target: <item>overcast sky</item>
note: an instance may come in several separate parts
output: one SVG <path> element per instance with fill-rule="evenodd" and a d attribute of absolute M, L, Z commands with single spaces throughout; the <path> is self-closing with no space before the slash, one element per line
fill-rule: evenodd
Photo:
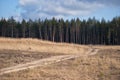
<path fill-rule="evenodd" d="M 100 19 L 104 17 L 106 20 L 110 20 L 114 17 L 116 16 L 120 16 L 120 0 L 0 0 L 0 18 L 4 17 L 5 18 L 10 18 L 8 17 L 12 16 L 16 19 L 19 20 L 25 18 L 23 19 L 28 19 L 30 18 L 34 20 L 35 19 L 41 18 L 43 19 L 47 18 L 49 19 L 53 17 L 58 18 L 70 19 L 74 18 L 87 19 L 89 17 L 97 17 L 95 18 Z"/>

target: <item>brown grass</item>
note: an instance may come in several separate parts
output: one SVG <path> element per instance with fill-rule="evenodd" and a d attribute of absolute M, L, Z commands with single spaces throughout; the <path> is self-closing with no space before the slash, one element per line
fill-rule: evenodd
<path fill-rule="evenodd" d="M 97 54 L 93 56 L 80 57 L 76 59 L 73 59 L 46 66 L 34 68 L 35 69 L 29 69 L 17 72 L 6 74 L 0 76 L 0 80 L 120 80 L 120 46 L 109 46 L 97 45 L 93 46 L 89 45 L 79 45 L 63 43 L 55 43 L 47 41 L 44 41 L 36 39 L 12 39 L 0 38 L 0 60 L 0 66 L 3 66 L 0 68 L 6 67 L 12 65 L 16 65 L 16 63 L 14 63 L 14 61 L 18 61 L 17 65 L 18 64 L 24 62 L 31 61 L 36 59 L 40 59 L 41 55 L 43 58 L 48 57 L 53 55 L 64 54 L 83 54 L 92 47 L 92 48 L 96 48 L 100 49 L 98 53 L 99 54 Z M 3 51 L 5 50 L 9 50 L 7 52 Z"/>
<path fill-rule="evenodd" d="M 47 58 L 53 56 L 60 55 L 64 55 L 62 54 L 57 54 L 51 53 L 47 53 L 43 52 L 45 53 L 39 52 L 24 51 L 12 50 L 0 50 L 0 69 L 13 66 L 20 64 L 23 64 L 28 62 L 35 61 L 40 59 Z"/>
<path fill-rule="evenodd" d="M 57 64 L 50 65 L 42 67 L 40 67 L 33 69 L 29 69 L 22 71 L 16 72 L 9 74 L 5 74 L 1 76 L 0 76 L 2 80 L 33 80 L 119 80 L 120 78 L 120 51 L 114 50 L 102 50 L 98 52 L 100 53 L 94 56 L 82 57 L 75 59 L 65 61 L 57 63 Z"/>
<path fill-rule="evenodd" d="M 40 40 L 36 39 L 30 39 L 32 38 L 26 39 L 18 39 L 4 38 L 0 38 L 0 49 L 4 50 L 2 49 L 17 50 L 32 51 L 42 52 L 57 53 L 72 54 L 79 54 L 79 53 L 81 54 L 85 52 L 86 50 L 87 48 L 88 50 L 88 46 L 81 45 L 77 45 L 64 43 L 55 43 L 47 41 Z"/>

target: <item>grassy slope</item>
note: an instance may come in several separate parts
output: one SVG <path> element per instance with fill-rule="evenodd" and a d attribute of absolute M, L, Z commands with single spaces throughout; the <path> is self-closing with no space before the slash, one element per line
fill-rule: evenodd
<path fill-rule="evenodd" d="M 33 69 L 29 69 L 9 74 L 5 74 L 1 76 L 0 75 L 0 80 L 119 80 L 120 78 L 120 46 L 92 46 L 94 48 L 99 48 L 100 50 L 97 55 L 86 57 L 82 57 L 75 59 L 69 60 L 55 64 L 49 65 L 44 67 L 40 67 Z M 32 57 L 33 59 L 35 55 L 32 54 L 36 53 L 29 53 L 32 51 L 38 50 L 37 51 L 39 55 L 41 54 L 40 51 L 43 52 L 46 50 L 45 52 L 51 52 L 50 54 L 62 53 L 63 54 L 72 54 L 77 53 L 82 54 L 91 47 L 91 46 L 77 45 L 71 44 L 55 43 L 44 41 L 39 40 L 35 39 L 20 39 L 22 40 L 16 39 L 8 39 L 2 38 L 0 41 L 2 41 L 2 44 L 0 42 L 0 45 L 4 45 L 1 49 L 6 49 L 7 46 L 7 49 L 12 49 L 15 47 L 10 47 L 8 46 L 9 44 L 13 46 L 16 44 L 21 46 L 15 48 L 14 50 L 19 52 L 23 50 L 28 52 L 24 52 L 24 54 L 28 56 L 32 55 Z M 15 55 L 22 54 L 23 56 L 23 53 L 18 53 Z M 52 50 L 48 50 L 47 46 L 50 49 L 54 49 Z M 39 47 L 39 49 L 34 49 L 37 47 Z M 31 59 L 31 57 L 29 57 L 28 60 Z M 41 48 L 44 46 L 44 49 Z M 72 48 L 72 51 L 68 51 L 71 50 Z M 52 51 L 56 50 L 55 51 L 55 52 Z M 10 53 L 9 51 L 8 55 Z M 29 48 L 30 46 L 30 50 Z M 5 59 L 4 57 L 3 59 Z M 24 48 L 26 49 L 23 49 Z M 64 51 L 65 50 L 67 51 Z M 11 60 L 12 62 L 12 59 Z"/>
<path fill-rule="evenodd" d="M 17 72 L 12 73 L 10 74 L 4 74 L 2 77 L 1 75 L 1 79 L 12 80 L 16 80 L 14 79 L 21 80 L 119 80 L 120 78 L 120 51 L 114 50 L 101 50 L 97 55 L 86 57 L 82 57 L 75 59 L 69 60 L 55 64 L 42 67 L 40 67 L 33 69 L 29 69 Z"/>
<path fill-rule="evenodd" d="M 57 53 L 55 54 L 59 53 L 58 54 L 60 53 L 69 54 L 67 53 L 72 54 L 76 54 L 80 53 L 81 54 L 88 49 L 88 46 L 81 45 L 77 45 L 64 43 L 55 43 L 47 41 L 37 40 L 39 39 L 34 39 L 28 38 L 30 39 L 23 39 L 25 38 L 21 39 L 17 39 L 5 38 L 0 38 L 0 49 L 4 50 L 3 49 L 15 50 L 30 51 L 42 52 Z"/>

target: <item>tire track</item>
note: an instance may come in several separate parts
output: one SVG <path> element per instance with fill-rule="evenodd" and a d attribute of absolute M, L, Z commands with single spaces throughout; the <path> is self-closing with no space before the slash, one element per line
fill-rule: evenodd
<path fill-rule="evenodd" d="M 29 69 L 42 66 L 48 65 L 59 62 L 71 59 L 83 56 L 88 56 L 97 54 L 98 50 L 99 49 L 91 49 L 84 55 L 78 55 L 80 54 L 76 55 L 67 55 L 55 56 L 43 59 L 41 59 L 36 61 L 28 62 L 30 63 L 21 64 L 14 66 L 6 68 L 1 69 L 0 71 L 0 75 L 6 74 L 7 73 L 16 72 L 22 70 Z"/>

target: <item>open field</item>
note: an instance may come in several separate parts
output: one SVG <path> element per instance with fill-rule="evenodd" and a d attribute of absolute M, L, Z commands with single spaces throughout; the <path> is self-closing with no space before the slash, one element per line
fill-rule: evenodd
<path fill-rule="evenodd" d="M 53 54 L 50 53 L 36 52 L 23 51 L 11 50 L 0 50 L 0 69 L 7 67 L 14 66 L 18 64 L 21 64 L 33 61 L 40 59 L 41 59 L 53 56 L 57 55 L 61 55 L 59 54 L 57 54 L 51 53 Z M 62 55 L 64 54 L 60 54 Z"/>
<path fill-rule="evenodd" d="M 47 41 L 44 41 L 36 39 L 30 39 L 32 38 L 26 39 L 14 39 L 6 38 L 8 39 L 4 38 L 0 38 L 0 49 L 16 50 L 29 51 L 42 52 L 46 52 L 58 54 L 60 53 L 61 55 L 61 53 L 66 54 L 76 54 L 81 53 L 81 54 L 85 52 L 83 51 L 85 51 L 90 47 L 86 46 L 82 45 L 83 46 L 78 45 L 63 43 L 55 43 Z"/>
<path fill-rule="evenodd" d="M 105 46 L 99 45 L 101 46 L 95 45 L 97 46 L 89 45 L 80 45 L 61 43 L 54 43 L 46 41 L 43 41 L 35 39 L 12 39 L 0 38 L 0 70 L 4 68 L 5 68 L 18 65 L 23 64 L 34 61 L 44 59 L 46 59 L 50 57 L 55 56 L 76 55 L 80 57 L 71 58 L 55 63 L 46 65 L 44 66 L 40 66 L 33 68 L 28 68 L 24 70 L 13 72 L 1 75 L 0 76 L 0 80 L 120 80 L 120 46 Z M 94 53 L 95 48 L 96 49 L 100 50 L 96 53 Z"/>
<path fill-rule="evenodd" d="M 81 53 L 79 54 L 84 54 L 85 52 L 88 48 L 89 47 L 83 46 L 85 48 L 81 48 L 82 46 L 71 44 L 55 43 L 47 41 L 44 41 L 36 39 L 18 39 L 4 38 L 0 38 L 0 69 L 8 67 L 17 65 L 18 64 L 22 64 L 24 63 L 33 61 L 49 57 L 59 55 L 72 54 L 76 54 Z"/>

